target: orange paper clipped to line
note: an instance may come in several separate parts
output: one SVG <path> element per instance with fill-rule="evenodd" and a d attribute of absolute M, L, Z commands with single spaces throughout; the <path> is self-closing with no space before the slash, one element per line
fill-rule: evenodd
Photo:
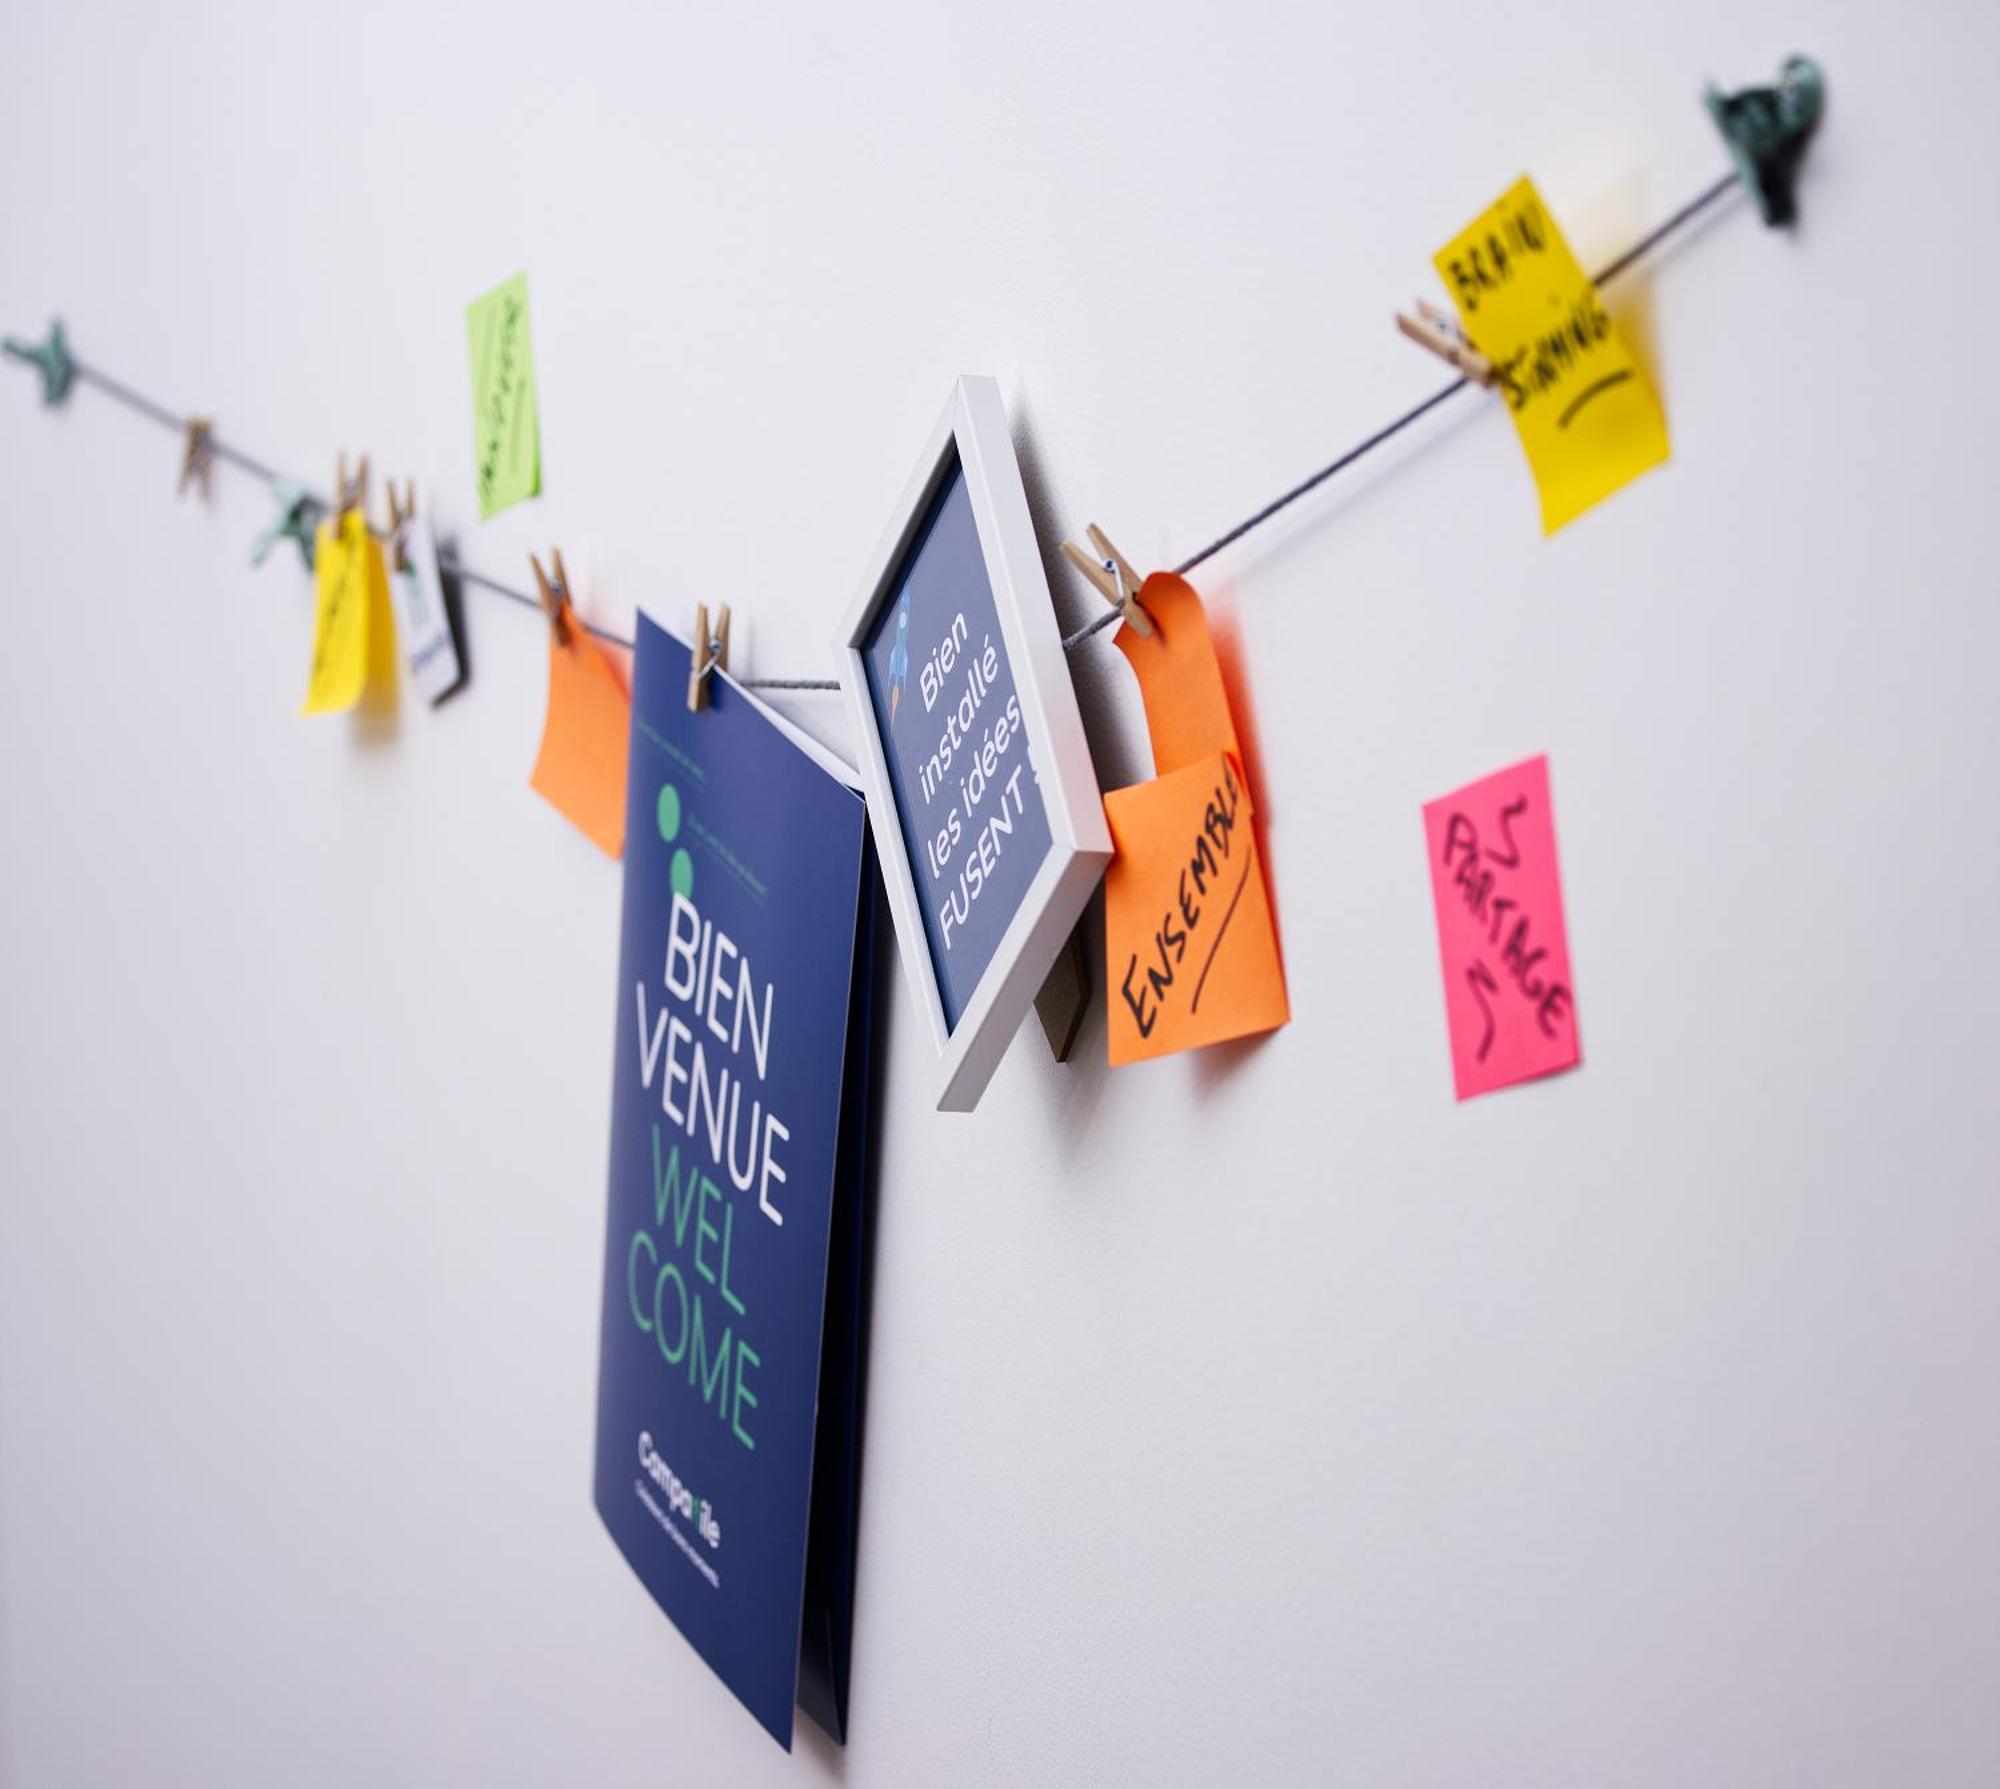
<path fill-rule="evenodd" d="M 543 735 L 531 780 L 532 787 L 615 860 L 623 855 L 631 704 L 626 682 L 603 649 L 571 611 L 567 611 L 566 644 L 550 629 L 548 698 Z"/>
<path fill-rule="evenodd" d="M 1200 597 L 1183 578 L 1157 572 L 1145 580 L 1138 600 L 1156 626 L 1153 638 L 1122 627 L 1116 639 L 1139 679 L 1158 774 L 1152 781 L 1110 792 L 1104 802 L 1116 852 L 1105 881 L 1110 1064 L 1118 1066 L 1273 1029 L 1290 1018 L 1281 959 L 1235 727 Z"/>

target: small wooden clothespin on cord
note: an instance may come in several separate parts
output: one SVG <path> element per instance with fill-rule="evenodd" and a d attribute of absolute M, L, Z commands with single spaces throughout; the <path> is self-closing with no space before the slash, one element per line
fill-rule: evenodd
<path fill-rule="evenodd" d="M 389 530 L 393 570 L 400 572 L 410 569 L 405 542 L 406 527 L 416 516 L 413 479 L 406 479 L 400 501 L 395 481 L 391 479 L 385 481 L 390 520 Z"/>
<path fill-rule="evenodd" d="M 1071 541 L 1061 543 L 1064 556 L 1120 614 L 1125 623 L 1134 627 L 1144 637 L 1153 637 L 1155 625 L 1137 599 L 1143 581 L 1098 527 L 1092 523 L 1086 530 L 1095 553 L 1088 553 Z"/>
<path fill-rule="evenodd" d="M 1395 319 L 1398 329 L 1408 338 L 1444 360 L 1472 382 L 1489 389 L 1498 382 L 1498 373 L 1491 361 L 1478 351 L 1455 319 L 1421 298 L 1416 301 L 1417 317 L 1398 312 Z"/>
<path fill-rule="evenodd" d="M 203 503 L 212 501 L 212 470 L 215 454 L 213 419 L 190 417 L 184 422 L 184 454 L 177 486 L 177 495 L 184 495 L 191 485 L 195 486 Z"/>
<path fill-rule="evenodd" d="M 559 549 L 551 549 L 551 560 L 554 570 L 553 582 L 546 574 L 538 558 L 531 553 L 530 559 L 537 585 L 539 598 L 557 643 L 566 648 L 570 643 L 570 603 L 566 572 Z"/>
<path fill-rule="evenodd" d="M 338 457 L 331 522 L 334 532 L 338 535 L 349 512 L 359 510 L 365 514 L 368 497 L 369 461 L 365 453 L 360 457 L 355 478 L 349 483 L 346 454 L 343 450 Z"/>
<path fill-rule="evenodd" d="M 719 606 L 714 631 L 711 635 L 708 606 L 702 603 L 697 605 L 695 633 L 686 701 L 690 712 L 700 712 L 707 704 L 706 679 L 712 670 L 728 671 L 731 609 L 727 603 Z"/>

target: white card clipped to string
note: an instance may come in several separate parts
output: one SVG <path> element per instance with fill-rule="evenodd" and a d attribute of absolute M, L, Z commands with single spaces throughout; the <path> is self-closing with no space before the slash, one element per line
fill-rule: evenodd
<path fill-rule="evenodd" d="M 403 645 L 405 666 L 411 682 L 427 703 L 436 704 L 461 681 L 461 664 L 444 598 L 435 540 L 428 519 L 416 513 L 399 513 L 390 554 L 399 633 Z"/>

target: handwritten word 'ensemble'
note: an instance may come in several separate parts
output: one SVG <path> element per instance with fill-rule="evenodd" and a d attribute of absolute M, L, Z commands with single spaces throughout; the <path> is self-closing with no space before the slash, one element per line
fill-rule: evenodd
<path fill-rule="evenodd" d="M 1239 821 L 1241 792 L 1233 759 L 1221 757 L 1221 779 L 1208 799 L 1178 875 L 1174 902 L 1164 911 L 1151 936 L 1151 958 L 1142 971 L 1138 952 L 1129 953 L 1119 989 L 1142 1038 L 1151 1037 L 1163 1004 L 1177 990 L 1188 999 L 1190 1012 L 1198 1010 L 1206 974 L 1234 911 L 1234 903 L 1220 904 L 1210 898 L 1231 862 Z M 1191 982 L 1184 981 L 1181 968 L 1192 946 L 1201 946 L 1199 972 Z"/>

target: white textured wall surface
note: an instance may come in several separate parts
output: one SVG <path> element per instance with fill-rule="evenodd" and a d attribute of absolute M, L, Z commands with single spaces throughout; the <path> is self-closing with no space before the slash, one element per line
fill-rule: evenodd
<path fill-rule="evenodd" d="M 624 8 L 40 5 L 9 18 L 0 84 L 0 326 L 31 335 L 59 311 L 81 352 L 322 485 L 341 445 L 413 474 L 475 563 L 513 576 L 553 541 L 605 621 L 729 598 L 749 671 L 821 674 L 833 625 L 955 373 L 1003 379 L 1046 548 L 1094 518 L 1138 561 L 1173 561 L 1436 384 L 1389 323 L 1442 239 L 1526 168 L 1595 263 L 1723 166 L 1698 82 L 1766 80 L 1793 47 L 1824 58 L 1832 98 L 1790 237 L 1734 208 L 1616 292 L 1663 384 L 1675 460 L 1550 543 L 1500 407 L 1457 404 L 1203 577 L 1242 689 L 1297 1017 L 1269 1041 L 1109 1075 L 1100 1007 L 1070 1068 L 1024 1034 L 971 1118 L 940 1118 L 905 990 L 891 987 L 851 1746 L 777 1751 L 646 1600 L 588 1505 L 619 873 L 526 789 L 545 676 L 538 621 L 473 592 L 470 692 L 372 730 L 299 719 L 311 613 L 295 567 L 245 568 L 263 493 L 226 474 L 212 511 L 173 500 L 176 443 L 84 389 L 55 417 L 0 366 L 0 469 L 10 621 L 0 659 L 0 1776 L 12 1787 L 725 1784 L 1986 1785 L 2000 1780 L 2000 1171 L 1994 1138 L 1999 614 L 1992 568 L 1995 10 L 1689 0 L 1671 5 Z M 1552 1082 L 1454 1105 L 1418 809 L 1423 800 L 1538 750 L 1550 753 L 1586 1066 Z M 463 305 L 520 266 L 530 273 L 548 494 L 482 527 L 473 504 Z M 1136 775 L 1144 742 L 1126 667 L 1100 639 L 1075 664 L 1104 782 Z M 844 748 L 836 702 L 791 706 Z"/>

